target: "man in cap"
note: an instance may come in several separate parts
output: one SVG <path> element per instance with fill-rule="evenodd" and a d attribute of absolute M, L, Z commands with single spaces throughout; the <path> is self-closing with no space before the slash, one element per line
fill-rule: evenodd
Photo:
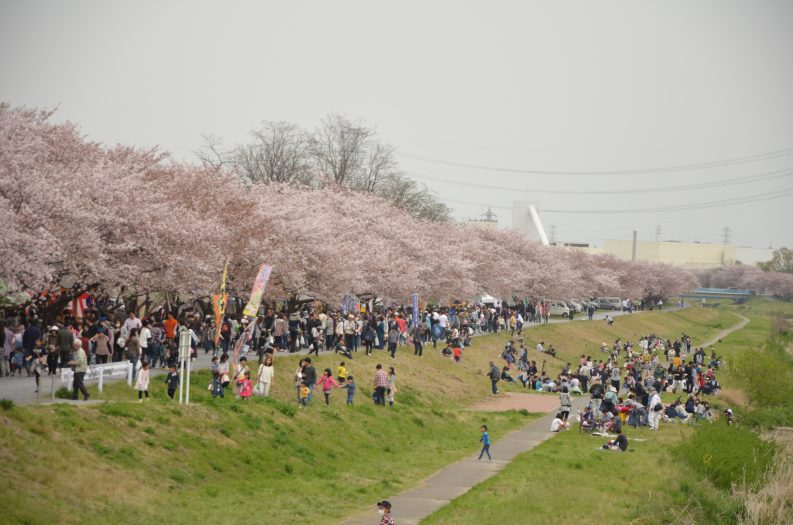
<path fill-rule="evenodd" d="M 391 504 L 388 500 L 384 500 L 377 503 L 378 511 L 381 516 L 380 525 L 394 525 L 395 523 L 391 514 Z"/>

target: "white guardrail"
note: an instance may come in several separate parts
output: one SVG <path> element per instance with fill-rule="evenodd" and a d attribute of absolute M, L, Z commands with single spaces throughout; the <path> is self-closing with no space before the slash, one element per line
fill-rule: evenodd
<path fill-rule="evenodd" d="M 132 362 L 117 362 L 94 365 L 90 365 L 84 377 L 84 382 L 91 380 L 98 380 L 98 391 L 103 392 L 104 379 L 126 378 L 128 385 L 132 385 L 132 375 L 133 367 Z M 73 385 L 74 373 L 72 369 L 68 368 L 61 368 L 61 382 L 66 385 L 70 391 Z"/>

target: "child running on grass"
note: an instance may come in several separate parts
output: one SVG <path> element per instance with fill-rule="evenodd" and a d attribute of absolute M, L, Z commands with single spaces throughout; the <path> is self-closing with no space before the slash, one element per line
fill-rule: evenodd
<path fill-rule="evenodd" d="M 478 458 L 480 461 L 485 453 L 488 457 L 488 461 L 492 461 L 492 457 L 490 453 L 490 438 L 488 433 L 488 429 L 486 425 L 482 425 L 480 428 L 481 432 L 480 442 L 484 444 Z"/>
<path fill-rule="evenodd" d="M 245 401 L 249 400 L 252 395 L 253 386 L 252 383 L 250 371 L 246 371 L 242 379 L 238 379 L 237 383 L 239 390 L 239 395 L 242 400 Z"/>
<path fill-rule="evenodd" d="M 325 404 L 329 405 L 330 392 L 332 388 L 340 386 L 332 376 L 332 372 L 330 368 L 326 368 L 322 376 L 317 381 L 316 385 L 321 385 L 325 399 Z"/>

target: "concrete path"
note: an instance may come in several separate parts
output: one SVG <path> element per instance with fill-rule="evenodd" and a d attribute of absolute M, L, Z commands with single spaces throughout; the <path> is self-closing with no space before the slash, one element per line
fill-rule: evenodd
<path fill-rule="evenodd" d="M 401 493 L 388 499 L 393 505 L 392 513 L 397 525 L 417 525 L 424 518 L 456 498 L 461 496 L 478 484 L 495 475 L 513 460 L 517 455 L 530 450 L 546 440 L 556 435 L 550 431 L 551 423 L 556 413 L 556 409 L 521 429 L 512 432 L 491 445 L 492 462 L 476 459 L 478 454 L 449 465 L 422 482 L 420 486 Z M 372 513 L 357 516 L 345 521 L 343 525 L 363 525 L 377 523 L 373 501 Z M 574 398 L 571 416 L 588 403 L 589 396 Z M 558 397 L 555 404 L 558 408 Z M 573 432 L 577 427 L 573 424 Z"/>
<path fill-rule="evenodd" d="M 750 323 L 750 319 L 740 314 L 734 312 L 730 312 L 734 315 L 739 318 L 740 318 L 740 322 L 733 326 L 720 332 L 700 346 L 704 348 L 711 346 L 717 343 L 722 339 L 728 336 L 732 333 L 743 328 Z"/>

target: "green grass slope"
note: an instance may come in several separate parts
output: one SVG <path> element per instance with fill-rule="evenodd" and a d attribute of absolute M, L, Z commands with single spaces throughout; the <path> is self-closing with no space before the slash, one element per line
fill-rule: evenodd
<path fill-rule="evenodd" d="M 742 472 L 725 473 L 714 467 L 725 468 L 728 462 L 743 465 L 757 456 L 757 449 L 764 447 L 763 442 L 746 431 L 727 442 L 734 432 L 727 436 L 719 434 L 715 428 L 706 435 L 721 435 L 720 439 L 708 437 L 707 443 L 692 440 L 695 426 L 662 424 L 658 433 L 644 428 L 625 428 L 632 452 L 623 454 L 599 449 L 606 439 L 577 433 L 577 429 L 562 434 L 521 455 L 500 473 L 431 515 L 421 522 L 428 525 L 452 524 L 511 523 L 529 519 L 533 522 L 614 523 L 654 524 L 659 523 L 736 523 L 743 505 L 726 490 L 720 490 L 714 482 L 731 474 L 737 480 L 758 479 L 765 474 L 765 467 L 749 476 Z M 716 343 L 717 352 L 723 356 L 727 365 L 741 353 L 752 352 L 767 341 L 775 315 L 793 316 L 793 305 L 759 298 L 746 305 L 733 306 L 722 305 L 714 309 L 693 308 L 673 315 L 700 316 L 704 326 L 689 334 L 707 338 L 709 329 L 718 331 L 738 321 L 728 312 L 735 311 L 751 318 L 750 324 Z M 735 381 L 727 369 L 720 374 L 720 379 L 728 383 Z M 710 396 L 709 401 L 718 408 L 726 406 L 725 401 Z M 706 473 L 712 470 L 720 475 L 711 481 Z M 693 443 L 696 449 L 682 447 L 680 443 Z M 660 335 L 668 335 L 662 330 L 655 330 Z M 712 425 L 724 425 L 723 420 Z M 729 317 L 735 320 L 724 324 Z"/>
<path fill-rule="evenodd" d="M 10 523 L 142 523 L 164 518 L 173 523 L 200 523 L 237 519 L 262 523 L 287 523 L 301 518 L 329 524 L 372 504 L 377 499 L 416 485 L 421 478 L 477 449 L 478 425 L 487 421 L 494 439 L 530 421 L 532 416 L 515 412 L 485 414 L 466 409 L 469 404 L 489 395 L 489 382 L 484 375 L 488 361 L 499 354 L 506 337 L 502 334 L 477 338 L 458 366 L 429 347 L 420 360 L 404 347 L 393 364 L 382 351 L 367 359 L 361 352 L 346 364 L 359 383 L 356 407 L 345 407 L 343 392 L 334 392 L 331 407 L 322 407 L 317 398 L 306 410 L 297 410 L 291 381 L 298 356 L 279 356 L 276 360 L 276 380 L 270 400 L 257 399 L 247 404 L 229 397 L 212 402 L 207 393 L 208 373 L 193 374 L 191 406 L 179 406 L 166 400 L 164 384 L 153 377 L 150 403 L 136 404 L 133 391 L 121 383 L 110 384 L 100 397 L 111 401 L 105 405 L 18 407 L 0 411 L 0 476 L 0 498 L 15 503 L 7 506 L 2 519 Z M 637 339 L 640 333 L 712 335 L 733 322 L 726 312 L 693 308 L 673 313 L 647 313 L 619 318 L 611 328 L 597 322 L 577 322 L 527 329 L 523 336 L 533 344 L 542 339 L 555 344 L 566 360 L 617 337 Z M 368 399 L 375 362 L 396 366 L 399 390 L 396 407 L 374 407 Z M 331 354 L 314 361 L 318 369 L 337 366 L 339 358 Z M 556 372 L 564 362 L 558 360 L 549 368 Z"/>

